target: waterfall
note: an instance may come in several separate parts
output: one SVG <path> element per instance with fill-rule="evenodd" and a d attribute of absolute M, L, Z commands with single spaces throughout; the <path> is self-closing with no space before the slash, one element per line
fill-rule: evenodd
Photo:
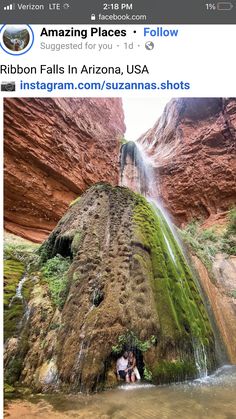
<path fill-rule="evenodd" d="M 22 279 L 20 281 L 16 289 L 16 293 L 15 297 L 18 298 L 23 299 L 22 291 L 24 283 L 25 283 L 27 279 L 26 275 L 24 275 Z"/>
<path fill-rule="evenodd" d="M 207 377 L 208 376 L 207 363 L 207 355 L 203 343 L 195 338 L 193 338 L 193 342 L 194 354 L 196 366 L 198 373 L 199 378 L 201 378 L 202 379 Z"/>
<path fill-rule="evenodd" d="M 176 260 L 174 254 L 172 250 L 169 242 L 165 234 L 163 233 L 164 238 L 169 252 L 172 259 L 176 266 Z"/>
<path fill-rule="evenodd" d="M 194 320 L 194 315 L 188 293 L 186 291 L 186 278 L 183 279 L 173 249 L 178 250 L 178 261 L 181 265 L 183 259 L 187 265 L 192 276 L 193 275 L 186 259 L 184 250 L 181 242 L 166 210 L 164 210 L 161 204 L 157 199 L 158 193 L 154 171 L 151 161 L 141 148 L 140 146 L 133 142 L 130 142 L 123 145 L 121 149 L 120 166 L 121 164 L 121 178 L 120 180 L 121 186 L 125 186 L 140 194 L 144 195 L 152 206 L 159 220 L 161 229 L 168 253 L 174 265 L 174 268 L 179 278 L 179 283 L 182 289 L 182 297 L 187 308 L 189 316 Z M 196 369 L 200 378 L 203 378 L 207 376 L 208 371 L 207 364 L 208 366 L 207 352 L 203 340 L 196 330 L 192 329 L 192 343 Z"/>
<path fill-rule="evenodd" d="M 129 142 L 122 145 L 121 149 L 120 158 L 120 182 L 121 186 L 125 186 L 145 196 L 151 195 L 150 189 L 151 183 L 150 181 L 153 177 L 151 173 L 152 169 L 150 162 L 144 159 L 143 153 L 139 147 L 133 142 Z"/>
<path fill-rule="evenodd" d="M 16 288 L 16 292 L 14 296 L 12 298 L 9 304 L 9 307 L 11 307 L 13 303 L 16 298 L 23 300 L 22 290 L 23 288 L 24 283 L 27 281 L 27 277 L 25 274 L 20 280 Z"/>

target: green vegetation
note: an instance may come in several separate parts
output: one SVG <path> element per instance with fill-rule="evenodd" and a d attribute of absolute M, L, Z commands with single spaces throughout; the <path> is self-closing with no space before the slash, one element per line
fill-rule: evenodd
<path fill-rule="evenodd" d="M 15 297 L 16 291 L 17 286 L 24 273 L 25 268 L 23 263 L 18 261 L 9 259 L 4 261 L 4 340 L 14 335 L 17 330 L 17 326 L 22 318 L 24 310 L 23 303 L 22 299 Z"/>
<path fill-rule="evenodd" d="M 22 288 L 22 298 L 16 297 L 16 290 L 18 285 L 24 274 L 25 270 L 25 265 L 21 262 L 14 260 L 9 259 L 4 261 L 4 340 L 9 338 L 18 334 L 18 328 L 23 317 L 25 306 L 30 297 L 33 285 L 32 281 L 29 279 L 27 279 Z"/>
<path fill-rule="evenodd" d="M 9 259 L 4 262 L 4 308 L 8 308 L 9 305 L 16 292 L 16 288 L 18 284 L 24 273 L 25 269 L 24 264 L 18 261 Z"/>
<path fill-rule="evenodd" d="M 127 333 L 118 337 L 118 341 L 117 345 L 113 346 L 112 347 L 112 352 L 115 354 L 120 354 L 121 352 L 127 348 L 134 348 L 138 349 L 142 352 L 146 352 L 147 350 L 151 348 L 151 346 L 155 345 L 156 341 L 156 337 L 155 336 L 151 336 L 149 340 L 143 341 L 139 340 L 136 335 L 132 331 L 128 331 Z"/>
<path fill-rule="evenodd" d="M 6 383 L 4 385 L 4 393 L 7 394 L 11 394 L 15 392 L 15 388 L 12 386 Z"/>
<path fill-rule="evenodd" d="M 188 224 L 185 229 L 179 231 L 181 235 L 184 242 L 190 246 L 191 250 L 195 255 L 199 257 L 209 271 L 211 271 L 213 261 L 216 253 L 222 252 L 231 255 L 236 255 L 236 208 L 232 208 L 229 212 L 228 217 L 228 222 L 225 230 L 221 233 L 217 233 L 215 229 L 213 228 L 202 230 L 199 222 L 195 220 Z"/>
<path fill-rule="evenodd" d="M 228 215 L 228 222 L 226 230 L 222 238 L 222 251 L 230 255 L 236 255 L 236 207 L 233 207 L 230 211 Z"/>
<path fill-rule="evenodd" d="M 16 297 L 16 290 L 18 285 L 24 274 L 28 275 L 30 271 L 34 270 L 38 263 L 39 257 L 35 252 L 38 248 L 39 245 L 22 240 L 24 239 L 19 240 L 14 237 L 9 239 L 7 236 L 4 246 L 4 338 L 5 340 L 12 336 L 18 335 L 18 329 L 24 313 L 25 305 L 29 299 L 33 286 L 33 282 L 28 279 L 24 284 L 22 290 L 22 298 Z"/>
<path fill-rule="evenodd" d="M 71 246 L 71 248 L 73 255 L 77 253 L 82 237 L 81 233 L 78 231 L 77 231 L 74 236 Z"/>
<path fill-rule="evenodd" d="M 152 372 L 149 370 L 147 366 L 144 367 L 143 376 L 144 380 L 148 381 L 152 381 L 153 375 L 152 377 Z"/>
<path fill-rule="evenodd" d="M 36 252 L 38 250 L 39 246 L 38 244 L 30 243 L 21 243 L 9 242 L 7 241 L 4 245 L 4 259 L 9 260 L 7 259 L 14 260 L 24 263 L 27 268 L 27 271 L 34 269 L 37 264 L 39 260 L 39 258 Z"/>
<path fill-rule="evenodd" d="M 128 139 L 127 141 L 123 136 L 120 140 L 120 144 L 122 145 L 128 143 Z"/>
<path fill-rule="evenodd" d="M 186 380 L 186 379 L 195 377 L 197 373 L 196 366 L 193 361 L 183 360 L 176 360 L 174 361 L 162 361 L 155 364 L 152 370 L 152 375 L 153 381 L 157 383 L 157 384 L 162 383 L 167 383 Z"/>
<path fill-rule="evenodd" d="M 136 243 L 146 251 L 139 254 L 136 257 L 137 262 L 148 275 L 153 289 L 156 302 L 156 306 L 161 326 L 161 338 L 164 342 L 167 339 L 181 341 L 180 345 L 184 346 L 192 347 L 192 336 L 205 344 L 212 345 L 213 337 L 208 317 L 191 271 L 182 252 L 174 238 L 164 218 L 159 210 L 151 205 L 141 196 L 137 195 L 134 211 L 134 216 Z M 149 258 L 151 258 L 152 268 L 152 272 L 148 273 L 147 266 Z M 167 245 L 167 240 L 172 251 L 173 258 Z"/>
<path fill-rule="evenodd" d="M 192 221 L 192 222 L 188 224 L 184 230 L 179 230 L 179 231 L 185 244 L 190 245 L 191 250 L 195 255 L 199 257 L 209 271 L 211 270 L 212 264 L 214 257 L 219 249 L 218 236 L 213 228 L 205 230 L 200 229 L 200 223 L 196 221 Z"/>
<path fill-rule="evenodd" d="M 58 255 L 53 258 L 48 260 L 41 269 L 42 274 L 48 285 L 51 297 L 53 302 L 59 309 L 63 308 L 67 295 L 68 287 L 67 272 L 69 268 L 70 264 L 70 258 L 64 258 L 60 255 Z"/>
<path fill-rule="evenodd" d="M 232 290 L 234 291 L 231 291 L 231 296 L 236 299 L 236 290 Z"/>
<path fill-rule="evenodd" d="M 78 197 L 74 199 L 74 200 L 70 202 L 69 207 L 71 207 L 77 203 L 78 203 L 81 197 L 79 195 Z"/>
<path fill-rule="evenodd" d="M 4 379 L 6 383 L 10 385 L 13 385 L 19 380 L 22 369 L 22 365 L 24 361 L 25 357 L 25 355 L 27 352 L 29 348 L 29 342 L 28 329 L 23 329 L 23 331 L 19 337 L 17 353 L 8 360 L 7 369 L 6 367 Z"/>

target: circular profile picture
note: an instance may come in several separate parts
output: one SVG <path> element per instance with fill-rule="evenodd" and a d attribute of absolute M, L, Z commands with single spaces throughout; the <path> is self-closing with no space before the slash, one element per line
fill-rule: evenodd
<path fill-rule="evenodd" d="M 9 54 L 14 55 L 21 55 L 27 52 L 32 47 L 34 39 L 34 35 L 32 30 L 29 25 L 2 25 L 1 31 L 0 44 L 3 50 Z"/>

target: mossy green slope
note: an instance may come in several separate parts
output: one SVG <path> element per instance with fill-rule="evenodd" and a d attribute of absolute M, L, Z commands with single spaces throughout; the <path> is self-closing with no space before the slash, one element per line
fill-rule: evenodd
<path fill-rule="evenodd" d="M 23 315 L 23 307 L 22 300 L 18 298 L 14 298 L 16 291 L 17 286 L 24 273 L 25 268 L 23 263 L 15 260 L 12 259 L 4 261 L 4 338 L 6 339 L 14 334 L 16 330 L 17 326 Z"/>
<path fill-rule="evenodd" d="M 24 310 L 24 302 L 28 302 L 33 286 L 33 284 L 29 277 L 23 285 L 22 290 L 23 299 L 16 297 L 16 291 L 17 287 L 24 274 L 30 269 L 37 258 L 35 251 L 39 246 L 22 240 L 17 241 L 15 236 L 5 239 L 4 248 L 4 341 L 18 333 L 18 326 L 23 318 Z"/>
<path fill-rule="evenodd" d="M 152 268 L 150 279 L 153 290 L 161 328 L 161 340 L 168 340 L 174 342 L 179 342 L 177 346 L 180 348 L 188 348 L 190 356 L 193 361 L 193 338 L 206 348 L 206 352 L 211 353 L 213 346 L 213 336 L 207 314 L 191 271 L 182 252 L 162 214 L 159 209 L 150 204 L 141 196 L 136 196 L 136 201 L 133 218 L 135 226 L 135 239 L 146 251 L 146 259 L 151 258 Z M 181 357 L 173 362 L 172 367 L 166 363 L 158 364 L 151 369 L 157 380 L 163 381 L 163 376 L 168 382 L 168 374 L 171 382 L 171 377 L 180 371 L 182 366 L 183 376 L 186 376 L 186 365 L 190 364 L 188 359 L 185 363 Z M 211 368 L 214 361 L 210 355 L 208 362 L 208 367 Z M 139 258 L 139 262 L 144 265 L 148 262 L 143 258 Z M 193 375 L 194 369 L 189 367 L 189 376 Z M 167 240 L 172 251 L 171 255 L 167 244 Z"/>

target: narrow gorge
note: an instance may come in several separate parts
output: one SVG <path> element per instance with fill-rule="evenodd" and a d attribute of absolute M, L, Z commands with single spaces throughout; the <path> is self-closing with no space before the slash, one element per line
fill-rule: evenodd
<path fill-rule="evenodd" d="M 204 380 L 225 364 L 236 364 L 236 99 L 172 99 L 155 125 L 135 141 L 126 141 L 122 99 L 5 99 L 4 109 L 5 183 L 5 247 L 4 276 L 5 380 L 7 393 L 85 393 L 117 387 L 116 362 L 125 350 L 134 351 L 142 382 L 158 385 L 197 379 Z"/>

